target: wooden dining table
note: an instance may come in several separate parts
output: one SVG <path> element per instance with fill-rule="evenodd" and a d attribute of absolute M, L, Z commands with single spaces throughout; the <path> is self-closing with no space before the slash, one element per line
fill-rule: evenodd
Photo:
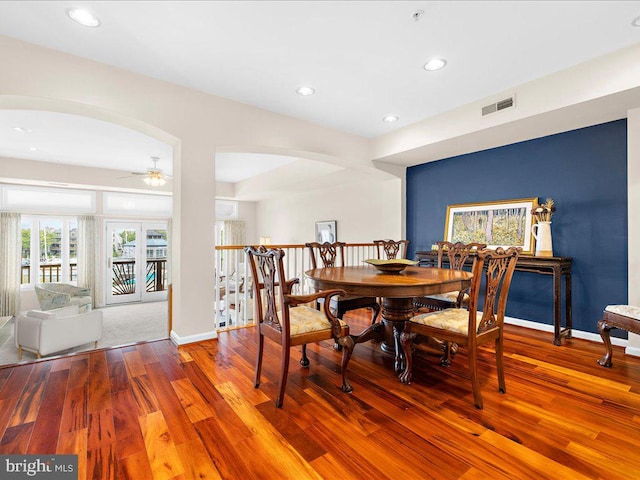
<path fill-rule="evenodd" d="M 382 321 L 367 328 L 359 335 L 353 335 L 356 344 L 371 340 L 381 341 L 381 350 L 395 357 L 395 371 L 400 374 L 405 368 L 404 354 L 400 342 L 400 333 L 404 330 L 404 325 L 415 313 L 413 298 L 465 289 L 471 285 L 471 272 L 432 267 L 428 268 L 411 266 L 399 273 L 384 273 L 371 266 L 347 266 L 342 267 L 316 268 L 305 272 L 305 276 L 315 290 L 341 289 L 352 295 L 373 296 L 382 298 Z"/>

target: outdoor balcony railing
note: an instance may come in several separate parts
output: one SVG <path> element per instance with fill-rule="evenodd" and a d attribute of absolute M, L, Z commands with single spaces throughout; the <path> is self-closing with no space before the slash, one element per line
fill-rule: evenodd
<path fill-rule="evenodd" d="M 39 268 L 39 283 L 45 283 L 60 282 L 62 279 L 62 265 L 59 263 L 49 263 L 47 264 L 41 264 Z M 22 284 L 27 284 L 31 283 L 31 265 L 22 265 L 21 270 Z M 77 281 L 77 263 L 70 263 L 70 281 Z"/>
<path fill-rule="evenodd" d="M 250 269 L 243 246 L 215 246 L 215 253 L 216 274 L 215 279 L 215 311 L 214 316 L 216 329 L 245 326 L 254 324 L 253 284 Z M 268 245 L 267 248 L 281 248 L 285 253 L 283 262 L 287 279 L 299 278 L 300 283 L 294 286 L 294 294 L 302 294 L 313 292 L 303 273 L 312 268 L 308 250 L 305 245 L 295 245 Z M 371 258 L 377 258 L 377 246 L 372 243 L 354 244 L 345 245 L 345 265 L 349 266 L 362 265 L 364 260 Z"/>
<path fill-rule="evenodd" d="M 136 283 L 135 278 L 135 260 L 114 260 L 112 264 L 112 292 L 115 296 L 134 292 Z M 146 271 L 145 286 L 146 292 L 152 292 L 167 291 L 168 285 L 166 259 L 146 259 Z M 39 265 L 39 282 L 42 283 L 62 282 L 62 265 L 59 263 L 50 263 Z M 22 265 L 22 283 L 27 284 L 31 283 L 31 265 Z M 77 263 L 70 263 L 70 281 L 77 281 Z"/>
<path fill-rule="evenodd" d="M 134 293 L 136 285 L 136 279 L 135 275 L 136 267 L 136 260 L 126 259 L 128 260 L 113 260 L 112 265 L 112 295 L 121 295 Z M 166 258 L 161 259 L 147 259 L 146 264 L 145 287 L 145 292 L 153 292 L 166 291 L 168 287 L 168 280 L 166 270 Z"/>

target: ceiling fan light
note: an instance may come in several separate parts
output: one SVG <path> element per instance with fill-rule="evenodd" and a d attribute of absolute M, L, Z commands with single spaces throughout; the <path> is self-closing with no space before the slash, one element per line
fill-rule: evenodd
<path fill-rule="evenodd" d="M 143 177 L 143 181 L 148 185 L 152 187 L 158 187 L 162 186 L 166 184 L 166 180 L 160 175 L 151 173 L 147 176 Z"/>

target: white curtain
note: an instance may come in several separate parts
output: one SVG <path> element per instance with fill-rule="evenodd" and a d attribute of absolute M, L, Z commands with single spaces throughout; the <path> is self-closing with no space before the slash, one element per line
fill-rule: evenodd
<path fill-rule="evenodd" d="M 0 316 L 12 316 L 19 314 L 20 304 L 21 262 L 21 216 L 19 213 L 7 212 L 0 212 Z"/>
<path fill-rule="evenodd" d="M 245 245 L 246 239 L 246 226 L 244 221 L 240 220 L 225 220 L 224 223 L 224 245 L 228 246 L 233 245 Z"/>
<path fill-rule="evenodd" d="M 78 277 L 77 282 L 78 286 L 91 289 L 92 297 L 92 307 L 95 307 L 97 295 L 96 296 L 98 281 L 97 283 L 98 252 L 99 248 L 98 243 L 98 220 L 96 216 L 86 215 L 78 216 L 78 240 L 77 259 Z"/>

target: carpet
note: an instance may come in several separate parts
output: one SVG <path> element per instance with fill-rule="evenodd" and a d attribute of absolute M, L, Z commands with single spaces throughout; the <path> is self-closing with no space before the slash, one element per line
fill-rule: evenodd
<path fill-rule="evenodd" d="M 146 303 L 130 304 L 106 307 L 100 309 L 103 313 L 103 335 L 98 344 L 98 348 L 114 347 L 139 342 L 164 338 L 168 338 L 168 328 L 167 301 Z M 13 320 L 0 328 L 0 339 L 6 338 L 0 349 L 0 365 L 18 363 L 18 353 L 14 338 Z M 54 356 L 94 349 L 92 342 L 75 348 L 49 355 Z M 23 350 L 23 361 L 30 361 L 37 358 L 36 354 Z"/>

